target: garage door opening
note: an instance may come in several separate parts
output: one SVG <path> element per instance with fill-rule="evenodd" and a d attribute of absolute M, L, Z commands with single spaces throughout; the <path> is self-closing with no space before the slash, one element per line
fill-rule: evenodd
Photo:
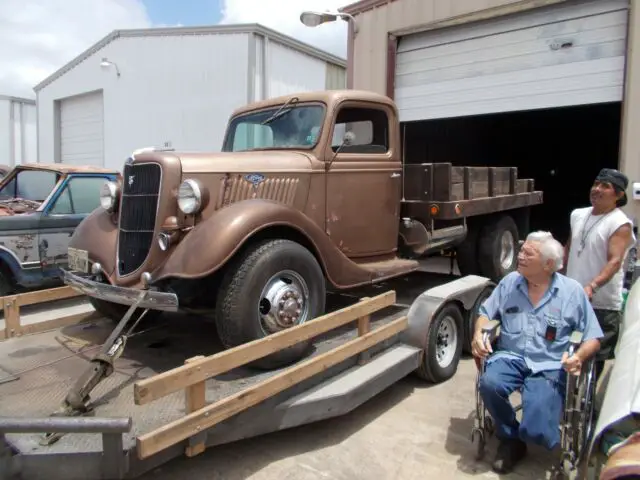
<path fill-rule="evenodd" d="M 569 216 L 572 209 L 589 205 L 589 189 L 600 168 L 618 168 L 621 102 L 610 103 L 431 120 L 405 123 L 402 127 L 405 144 L 405 163 L 451 162 L 454 166 L 517 166 L 519 178 L 534 178 L 536 190 L 544 191 L 544 203 L 532 209 L 530 230 L 547 229 L 564 244 L 569 234 Z"/>

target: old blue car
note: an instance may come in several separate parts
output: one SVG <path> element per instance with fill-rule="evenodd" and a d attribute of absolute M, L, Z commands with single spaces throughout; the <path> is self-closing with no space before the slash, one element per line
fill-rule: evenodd
<path fill-rule="evenodd" d="M 61 283 L 60 267 L 67 265 L 68 242 L 76 227 L 86 216 L 100 206 L 100 192 L 106 181 L 120 178 L 119 172 L 95 166 L 83 166 L 60 164 L 27 164 L 15 167 L 0 182 L 0 296 L 46 286 L 54 286 Z"/>

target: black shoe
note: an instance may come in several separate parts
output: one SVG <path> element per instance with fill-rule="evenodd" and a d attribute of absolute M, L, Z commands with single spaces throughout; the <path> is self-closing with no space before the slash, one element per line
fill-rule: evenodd
<path fill-rule="evenodd" d="M 511 472 L 517 463 L 526 455 L 527 449 L 526 444 L 517 438 L 512 440 L 501 440 L 498 449 L 495 459 L 492 466 L 494 472 L 501 474 L 505 474 Z"/>

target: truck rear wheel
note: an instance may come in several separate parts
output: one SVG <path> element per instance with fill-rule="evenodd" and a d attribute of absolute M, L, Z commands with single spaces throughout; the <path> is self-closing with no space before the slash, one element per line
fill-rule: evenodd
<path fill-rule="evenodd" d="M 460 308 L 455 303 L 447 303 L 434 317 L 429 326 L 427 337 L 427 343 L 421 363 L 416 372 L 419 377 L 433 383 L 441 383 L 451 378 L 456 372 L 461 357 L 464 338 L 463 333 L 463 316 Z"/>
<path fill-rule="evenodd" d="M 251 246 L 225 274 L 219 291 L 215 319 L 220 340 L 225 347 L 229 348 L 259 339 L 310 320 L 324 313 L 326 292 L 323 272 L 313 254 L 296 242 L 279 239 L 265 241 Z M 299 360 L 311 346 L 311 339 L 276 352 L 251 364 L 256 367 L 264 369 L 278 368 Z"/>
<path fill-rule="evenodd" d="M 503 215 L 485 224 L 480 233 L 478 247 L 478 258 L 481 274 L 497 282 L 517 268 L 517 260 L 519 235 L 517 225 L 511 216 Z"/>

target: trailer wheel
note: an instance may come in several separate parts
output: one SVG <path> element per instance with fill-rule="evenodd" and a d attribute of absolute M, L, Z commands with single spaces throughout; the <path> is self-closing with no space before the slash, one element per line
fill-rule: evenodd
<path fill-rule="evenodd" d="M 463 351 L 466 353 L 471 353 L 471 343 L 475 327 L 475 323 L 479 313 L 479 309 L 482 304 L 491 294 L 494 288 L 491 286 L 482 290 L 474 303 L 473 307 L 468 312 L 464 330 L 464 338 Z"/>
<path fill-rule="evenodd" d="M 480 233 L 478 248 L 478 258 L 481 274 L 497 282 L 502 278 L 516 269 L 517 265 L 518 245 L 519 237 L 517 225 L 511 216 L 503 215 L 484 226 Z"/>
<path fill-rule="evenodd" d="M 419 377 L 433 383 L 441 383 L 451 378 L 456 372 L 462 352 L 463 340 L 463 316 L 460 308 L 455 303 L 447 303 L 438 313 L 430 323 L 427 336 L 427 342 L 422 361 L 416 372 Z"/>
<path fill-rule="evenodd" d="M 312 253 L 296 242 L 279 239 L 265 241 L 251 246 L 225 274 L 219 291 L 215 320 L 221 342 L 225 347 L 229 348 L 259 339 L 310 320 L 324 313 L 326 292 L 323 271 Z M 297 361 L 306 353 L 312 342 L 307 340 L 252 362 L 253 366 L 263 369 L 277 368 Z"/>

